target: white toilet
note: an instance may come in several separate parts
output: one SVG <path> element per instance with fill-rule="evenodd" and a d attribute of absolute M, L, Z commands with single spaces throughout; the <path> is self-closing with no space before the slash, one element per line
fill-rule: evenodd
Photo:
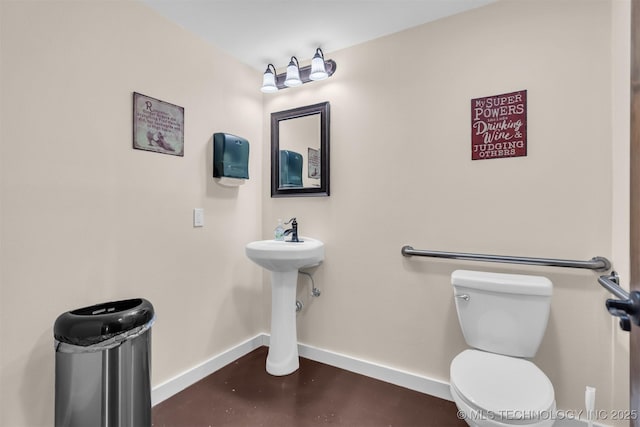
<path fill-rule="evenodd" d="M 553 385 L 544 373 L 533 363 L 524 359 L 534 356 L 544 335 L 549 315 L 552 291 L 552 282 L 544 277 L 458 270 L 453 272 L 451 278 L 458 317 L 465 340 L 473 349 L 464 350 L 454 358 L 450 366 L 450 390 L 456 404 L 470 426 L 507 426 L 548 427 L 553 425 L 556 407 Z"/>

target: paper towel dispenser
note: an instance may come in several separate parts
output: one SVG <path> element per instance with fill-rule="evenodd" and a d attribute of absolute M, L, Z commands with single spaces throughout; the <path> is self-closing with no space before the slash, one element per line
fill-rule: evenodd
<path fill-rule="evenodd" d="M 280 187 L 302 187 L 303 183 L 302 176 L 303 160 L 303 156 L 296 152 L 288 150 L 280 150 Z"/>
<path fill-rule="evenodd" d="M 248 171 L 249 151 L 249 142 L 245 139 L 241 137 L 226 133 L 215 133 L 213 136 L 213 177 L 218 178 L 231 178 L 241 180 L 249 179 Z M 238 185 L 243 182 L 242 180 Z"/>

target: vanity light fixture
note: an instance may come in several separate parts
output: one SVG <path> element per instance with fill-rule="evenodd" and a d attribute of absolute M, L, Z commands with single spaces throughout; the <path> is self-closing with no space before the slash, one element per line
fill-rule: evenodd
<path fill-rule="evenodd" d="M 265 93 L 272 93 L 287 87 L 295 87 L 311 81 L 323 80 L 334 74 L 336 67 L 335 61 L 331 60 L 325 60 L 321 49 L 317 48 L 310 66 L 299 67 L 298 59 L 294 56 L 292 56 L 286 72 L 287 73 L 277 74 L 274 64 L 269 64 L 263 75 L 263 84 L 260 90 Z"/>

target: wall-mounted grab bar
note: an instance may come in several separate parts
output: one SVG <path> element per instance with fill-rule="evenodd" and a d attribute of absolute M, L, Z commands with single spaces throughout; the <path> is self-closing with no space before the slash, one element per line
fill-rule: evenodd
<path fill-rule="evenodd" d="M 609 291 L 611 293 L 620 299 L 625 300 L 629 299 L 630 296 L 628 292 L 619 285 L 619 277 L 615 271 L 608 275 L 599 276 L 598 280 L 599 284 Z"/>
<path fill-rule="evenodd" d="M 607 258 L 601 257 L 595 257 L 588 261 L 568 260 L 545 258 L 538 258 L 514 256 L 507 256 L 467 253 L 434 251 L 428 250 L 417 250 L 408 245 L 404 245 L 401 250 L 402 255 L 407 257 L 412 256 L 419 256 L 467 260 L 493 262 L 534 265 L 577 268 L 589 269 L 599 271 L 608 271 L 611 267 L 611 263 Z"/>

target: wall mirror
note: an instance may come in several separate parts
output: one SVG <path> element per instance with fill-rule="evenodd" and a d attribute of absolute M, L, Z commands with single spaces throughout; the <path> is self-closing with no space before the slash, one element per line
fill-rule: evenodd
<path fill-rule="evenodd" d="M 317 104 L 271 113 L 271 197 L 320 196 L 329 196 L 329 144 L 330 114 L 329 101 Z"/>

